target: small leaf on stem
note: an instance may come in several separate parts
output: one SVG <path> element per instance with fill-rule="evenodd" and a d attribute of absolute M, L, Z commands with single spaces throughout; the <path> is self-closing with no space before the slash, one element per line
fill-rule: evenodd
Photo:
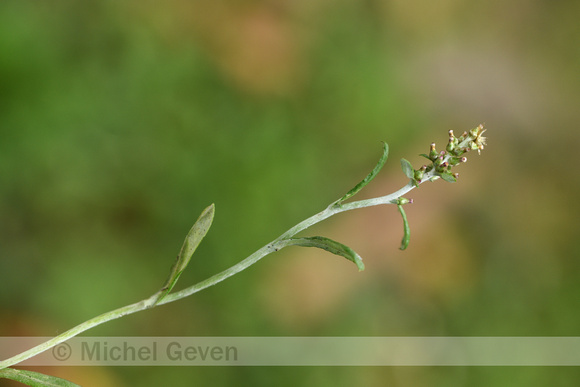
<path fill-rule="evenodd" d="M 350 247 L 328 238 L 319 236 L 314 237 L 292 238 L 285 241 L 285 245 L 295 245 L 305 247 L 314 247 L 326 250 L 336 255 L 342 256 L 356 264 L 359 270 L 360 271 L 364 270 L 364 265 L 360 256 L 353 250 Z"/>
<path fill-rule="evenodd" d="M 402 169 L 406 176 L 411 179 L 414 179 L 414 170 L 411 163 L 407 160 L 403 158 L 402 157 L 401 162 Z"/>
<path fill-rule="evenodd" d="M 373 170 L 359 183 L 346 194 L 334 204 L 339 205 L 346 200 L 350 198 L 356 194 L 369 183 L 373 180 L 382 168 L 386 162 L 388 157 L 389 148 L 387 143 L 383 142 L 383 153 L 377 164 Z"/>
<path fill-rule="evenodd" d="M 158 298 L 154 301 L 157 303 L 170 292 L 176 283 L 180 276 L 187 266 L 193 254 L 207 233 L 212 223 L 215 211 L 215 206 L 211 203 L 201 214 L 191 229 L 186 237 L 179 254 L 163 287 L 158 293 Z"/>
<path fill-rule="evenodd" d="M 80 386 L 67 380 L 36 372 L 26 370 L 8 368 L 0 370 L 0 378 L 10 379 L 30 386 L 37 387 L 55 386 L 53 387 L 80 387 Z"/>

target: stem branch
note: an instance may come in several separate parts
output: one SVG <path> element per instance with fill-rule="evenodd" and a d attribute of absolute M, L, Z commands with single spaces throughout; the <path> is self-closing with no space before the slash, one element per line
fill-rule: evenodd
<path fill-rule="evenodd" d="M 287 246 L 286 241 L 300 232 L 332 216 L 345 211 L 384 204 L 394 204 L 391 202 L 415 188 L 414 182 L 410 182 L 404 187 L 393 193 L 385 196 L 346 203 L 335 202 L 322 211 L 299 223 L 274 240 L 253 253 L 245 259 L 225 270 L 194 285 L 179 291 L 168 294 L 160 301 L 156 303 L 158 297 L 157 293 L 150 297 L 139 302 L 116 309 L 100 315 L 84 322 L 69 330 L 39 345 L 6 360 L 0 362 L 0 370 L 22 362 L 90 329 L 109 321 L 150 308 L 179 300 L 218 283 L 244 270 L 257 262 L 264 257 Z"/>

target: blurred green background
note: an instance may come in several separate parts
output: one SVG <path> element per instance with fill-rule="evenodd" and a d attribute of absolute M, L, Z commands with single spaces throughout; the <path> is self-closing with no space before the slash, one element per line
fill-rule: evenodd
<path fill-rule="evenodd" d="M 406 208 L 412 232 L 409 250 L 398 251 L 403 225 L 395 207 L 361 209 L 332 218 L 304 235 L 324 235 L 348 244 L 364 257 L 367 268 L 360 274 L 352 263 L 321 251 L 293 247 L 271 256 L 245 272 L 185 300 L 117 320 L 85 333 L 95 336 L 580 336 L 579 183 L 574 157 L 580 142 L 580 53 L 579 2 L 419 0 L 261 1 L 173 1 L 159 2 L 52 2 L 2 1 L 0 7 L 0 335 L 53 336 L 93 316 L 151 295 L 163 282 L 184 237 L 203 208 L 216 203 L 215 222 L 177 287 L 182 288 L 229 267 L 301 220 L 336 200 L 368 173 L 380 155 L 382 139 L 390 144 L 390 159 L 380 176 L 359 195 L 369 197 L 393 192 L 407 182 L 397 161 L 403 156 L 418 166 L 432 141 L 444 146 L 449 128 L 458 134 L 485 121 L 489 145 L 480 157 L 471 152 L 468 164 L 459 166 L 459 183 L 428 183 L 409 194 L 416 202 Z M 576 368 L 279 367 L 46 368 L 42 370 L 88 386 L 213 385 L 517 386 L 567 385 L 580 375 Z"/>

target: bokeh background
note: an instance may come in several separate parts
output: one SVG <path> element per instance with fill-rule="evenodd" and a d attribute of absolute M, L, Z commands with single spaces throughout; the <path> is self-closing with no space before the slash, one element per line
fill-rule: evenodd
<path fill-rule="evenodd" d="M 444 146 L 449 128 L 459 133 L 485 122 L 489 147 L 458 168 L 459 183 L 427 183 L 409 195 L 416 203 L 406 206 L 412 232 L 409 250 L 398 251 L 403 222 L 394 206 L 358 210 L 332 218 L 304 235 L 324 235 L 348 244 L 364 257 L 367 268 L 360 274 L 351 262 L 314 249 L 290 248 L 269 257 L 243 273 L 187 299 L 112 322 L 85 333 L 94 336 L 580 336 L 579 178 L 575 167 L 580 123 L 580 3 L 576 1 L 345 0 L 331 1 L 172 1 L 158 2 L 1 1 L 0 7 L 0 335 L 53 336 L 95 315 L 149 296 L 162 284 L 185 235 L 203 208 L 216 203 L 215 222 L 178 285 L 179 289 L 225 269 L 345 193 L 371 170 L 381 153 L 381 139 L 390 143 L 390 159 L 380 176 L 359 195 L 365 198 L 392 192 L 407 183 L 398 163 L 403 156 L 418 166 L 431 141 Z M 576 368 L 489 367 L 443 368 L 415 367 L 179 368 L 81 367 L 43 369 L 87 386 L 208 385 L 523 386 L 567 385 L 580 376 Z"/>

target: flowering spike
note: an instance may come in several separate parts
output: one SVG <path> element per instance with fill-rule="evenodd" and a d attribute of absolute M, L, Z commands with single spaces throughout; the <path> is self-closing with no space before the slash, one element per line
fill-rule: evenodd
<path fill-rule="evenodd" d="M 463 132 L 460 137 L 456 137 L 453 130 L 449 130 L 449 139 L 445 149 L 439 152 L 437 152 L 435 143 L 430 144 L 430 151 L 428 157 L 433 164 L 425 166 L 415 172 L 414 177 L 415 184 L 422 181 L 423 179 L 432 181 L 438 178 L 442 178 L 447 181 L 455 181 L 458 175 L 452 172 L 452 168 L 460 163 L 466 162 L 467 158 L 463 155 L 472 150 L 477 150 L 479 154 L 486 145 L 486 137 L 482 136 L 486 130 L 482 124 L 470 130 Z"/>

